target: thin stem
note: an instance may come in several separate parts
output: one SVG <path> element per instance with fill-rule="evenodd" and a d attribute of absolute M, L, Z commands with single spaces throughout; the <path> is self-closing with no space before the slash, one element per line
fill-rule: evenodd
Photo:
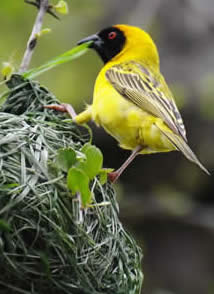
<path fill-rule="evenodd" d="M 19 73 L 22 73 L 28 69 L 37 41 L 37 37 L 36 35 L 41 31 L 43 22 L 44 16 L 47 11 L 49 7 L 49 0 L 41 0 L 37 3 L 39 3 L 39 8 L 37 16 L 32 30 L 31 34 L 27 43 L 27 45 L 22 61 L 20 66 Z"/>

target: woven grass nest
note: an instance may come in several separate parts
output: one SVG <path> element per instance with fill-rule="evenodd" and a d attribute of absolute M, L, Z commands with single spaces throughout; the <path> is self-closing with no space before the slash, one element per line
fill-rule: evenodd
<path fill-rule="evenodd" d="M 92 187 L 94 192 L 93 206 L 83 211 L 83 221 L 80 221 L 80 208 L 76 197 L 72 197 L 65 185 L 63 174 L 56 176 L 50 171 L 50 167 L 53 162 L 59 148 L 71 146 L 77 151 L 90 138 L 87 129 L 79 127 L 73 123 L 62 120 L 66 118 L 63 114 L 42 108 L 47 104 L 58 103 L 55 97 L 37 83 L 24 79 L 18 75 L 14 75 L 8 83 L 10 94 L 0 110 L 0 225 L 0 294 L 8 293 L 39 294 L 47 293 L 92 294 L 104 293 L 119 294 L 139 294 L 142 282 L 141 261 L 141 251 L 132 238 L 124 229 L 118 218 L 118 206 L 113 188 L 108 183 L 102 186 L 98 179 L 94 179 Z M 99 205 L 103 203 L 110 202 L 110 205 Z"/>

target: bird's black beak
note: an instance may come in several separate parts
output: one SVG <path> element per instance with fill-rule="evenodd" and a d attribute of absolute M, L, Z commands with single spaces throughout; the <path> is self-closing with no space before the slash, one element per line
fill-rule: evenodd
<path fill-rule="evenodd" d="M 107 57 L 106 56 L 105 47 L 105 43 L 99 35 L 100 34 L 94 34 L 81 40 L 76 44 L 79 45 L 89 42 L 88 48 L 91 48 L 95 50 L 105 63 L 110 59 Z"/>
<path fill-rule="evenodd" d="M 79 41 L 78 41 L 77 45 L 80 45 L 84 43 L 91 42 L 91 45 L 90 43 L 89 48 L 98 48 L 102 45 L 102 41 L 100 37 L 96 34 L 89 36 Z"/>

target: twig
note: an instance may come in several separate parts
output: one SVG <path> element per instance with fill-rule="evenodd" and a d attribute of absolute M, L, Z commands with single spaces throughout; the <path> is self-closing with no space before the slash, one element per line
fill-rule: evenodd
<path fill-rule="evenodd" d="M 41 31 L 44 17 L 45 14 L 49 8 L 49 0 L 37 0 L 37 3 L 39 3 L 39 9 L 33 28 L 31 34 L 27 43 L 27 46 L 20 66 L 19 73 L 22 73 L 27 70 L 28 67 L 30 63 L 32 56 L 34 50 L 37 42 L 37 37 L 36 35 Z"/>
<path fill-rule="evenodd" d="M 47 8 L 47 13 L 51 15 L 55 18 L 59 20 L 61 19 L 51 10 L 53 6 L 54 5 L 49 5 L 48 10 Z M 32 5 L 38 8 L 39 10 L 39 4 L 38 0 L 36 1 L 38 2 L 34 2 L 29 0 L 24 0 L 25 3 Z"/>

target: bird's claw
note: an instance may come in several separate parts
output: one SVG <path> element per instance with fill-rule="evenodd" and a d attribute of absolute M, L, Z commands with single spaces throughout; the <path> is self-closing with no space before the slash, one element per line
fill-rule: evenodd
<path fill-rule="evenodd" d="M 119 177 L 119 173 L 116 171 L 108 173 L 108 178 L 110 182 L 115 183 Z"/>
<path fill-rule="evenodd" d="M 44 108 L 52 109 L 58 111 L 62 112 L 66 112 L 72 117 L 70 118 L 74 118 L 76 117 L 76 113 L 73 108 L 70 104 L 54 104 L 50 105 L 45 105 Z"/>

